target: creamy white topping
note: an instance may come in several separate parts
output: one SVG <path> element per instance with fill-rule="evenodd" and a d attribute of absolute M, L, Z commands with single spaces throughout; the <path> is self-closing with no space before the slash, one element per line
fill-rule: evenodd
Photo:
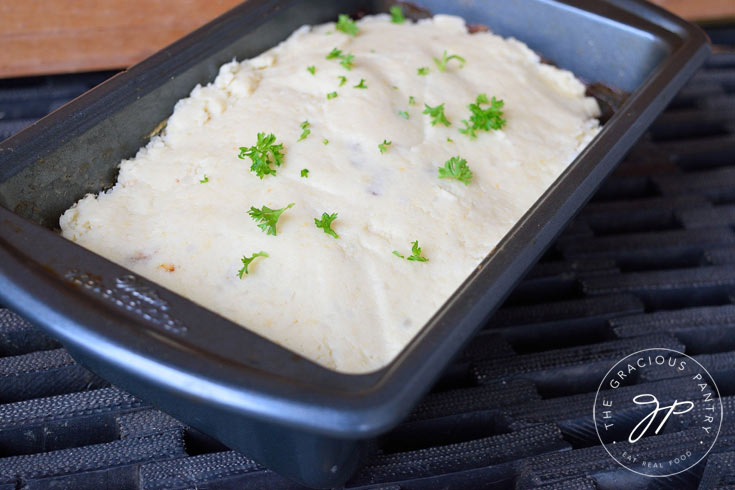
<path fill-rule="evenodd" d="M 163 134 L 154 138 L 132 158 L 122 162 L 116 186 L 98 195 L 88 195 L 64 213 L 59 222 L 64 236 L 318 363 L 345 372 L 366 372 L 383 366 L 401 350 L 598 131 L 598 107 L 571 73 L 540 63 L 539 57 L 521 42 L 482 32 L 469 34 L 462 18 L 440 15 L 417 23 L 393 24 L 385 14 L 359 20 L 360 31 L 354 38 L 335 30 L 335 23 L 298 29 L 287 41 L 251 60 L 225 64 L 213 84 L 195 87 L 189 97 L 178 102 Z M 481 93 L 503 99 L 506 124 L 501 131 L 480 132 L 474 141 L 457 131 L 470 114 L 467 106 Z M 285 158 L 276 175 L 259 179 L 250 169 L 250 161 L 238 159 L 239 147 L 255 145 L 257 132 L 273 133 L 284 146 Z M 247 213 L 251 206 L 280 208 L 296 203 L 279 218 L 276 237 L 264 233 Z M 438 178 L 438 167 L 457 154 L 466 160 L 474 175 L 470 184 Z M 423 106 L 443 104 L 451 126 L 433 125 Z M 332 227 L 340 239 L 327 235 L 313 223 L 323 212 L 339 214 Z M 351 71 L 325 56 L 335 47 L 355 56 Z M 392 253 L 394 249 L 409 257 L 413 240 L 417 240 L 429 262 L 404 261 Z M 251 262 L 248 275 L 238 278 L 241 257 L 263 250 L 270 255 Z M 433 60 L 445 51 L 465 58 L 464 66 L 454 58 L 441 73 Z M 302 121 L 309 120 L 311 134 L 300 142 Z M 382 155 L 377 147 L 384 139 L 393 142 Z M 426 77 L 416 74 L 419 67 L 429 67 Z M 364 78 L 367 89 L 352 88 Z M 303 168 L 309 169 L 308 178 L 299 176 Z"/>

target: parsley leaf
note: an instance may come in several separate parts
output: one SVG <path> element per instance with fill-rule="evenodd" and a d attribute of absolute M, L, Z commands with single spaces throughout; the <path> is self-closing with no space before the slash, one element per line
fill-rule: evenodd
<path fill-rule="evenodd" d="M 407 111 L 403 111 L 399 110 L 398 113 L 399 116 L 403 117 L 403 118 L 408 120 L 409 119 L 409 115 Z"/>
<path fill-rule="evenodd" d="M 428 75 L 429 71 L 429 68 L 427 67 L 420 67 L 419 69 L 418 67 L 417 73 L 418 75 L 423 76 Z"/>
<path fill-rule="evenodd" d="M 452 178 L 464 183 L 465 185 L 469 185 L 473 177 L 473 173 L 468 166 L 466 160 L 458 156 L 451 158 L 445 162 L 444 167 L 438 167 L 438 176 L 442 179 Z"/>
<path fill-rule="evenodd" d="M 409 257 L 405 257 L 397 251 L 393 251 L 392 253 L 400 258 L 405 259 L 410 261 L 427 262 L 429 259 L 425 257 L 421 256 L 423 250 L 418 246 L 418 241 L 414 241 L 412 244 L 412 253 Z"/>
<path fill-rule="evenodd" d="M 240 261 L 243 263 L 243 267 L 239 270 L 237 275 L 242 279 L 244 273 L 245 275 L 249 274 L 248 268 L 252 261 L 259 257 L 270 257 L 264 250 L 259 252 L 255 253 L 250 257 L 243 256 Z"/>
<path fill-rule="evenodd" d="M 309 170 L 305 168 L 301 170 L 300 175 L 300 176 L 304 178 L 308 178 Z"/>
<path fill-rule="evenodd" d="M 203 183 L 208 183 L 209 181 L 208 175 L 204 174 L 203 179 L 198 182 Z"/>
<path fill-rule="evenodd" d="M 418 240 L 412 242 L 412 255 L 407 258 L 407 260 L 412 261 L 427 262 L 429 259 L 421 256 L 422 251 L 418 244 Z"/>
<path fill-rule="evenodd" d="M 344 85 L 347 81 L 347 78 L 344 76 L 338 76 L 338 78 L 340 81 L 339 85 L 340 87 Z"/>
<path fill-rule="evenodd" d="M 354 59 L 354 55 L 350 53 L 344 55 L 341 50 L 337 48 L 333 48 L 330 52 L 326 57 L 327 60 L 333 59 L 341 59 L 340 64 L 348 70 L 352 69 Z"/>
<path fill-rule="evenodd" d="M 450 122 L 446 117 L 444 113 L 444 103 L 443 103 L 435 107 L 431 107 L 425 104 L 425 109 L 422 114 L 428 114 L 432 118 L 431 125 L 434 126 L 437 124 L 442 124 L 447 127 L 452 126 Z"/>
<path fill-rule="evenodd" d="M 311 132 L 309 128 L 310 124 L 307 119 L 306 121 L 302 122 L 300 126 L 302 130 L 302 133 L 297 141 L 301 141 L 305 139 Z"/>
<path fill-rule="evenodd" d="M 323 141 L 323 143 L 324 145 L 328 145 L 329 144 L 329 140 L 325 138 Z"/>
<path fill-rule="evenodd" d="M 334 99 L 334 98 L 338 97 L 338 93 L 335 91 L 328 93 L 326 97 L 327 97 L 328 100 Z"/>
<path fill-rule="evenodd" d="M 341 50 L 335 47 L 330 52 L 326 57 L 327 60 L 338 58 L 340 58 L 343 56 Z"/>
<path fill-rule="evenodd" d="M 399 5 L 395 5 L 390 8 L 391 20 L 392 23 L 400 24 L 404 22 L 405 18 L 402 11 L 402 7 Z"/>
<path fill-rule="evenodd" d="M 413 96 L 409 96 L 409 100 L 408 101 L 409 105 L 415 105 L 416 103 L 415 98 Z"/>
<path fill-rule="evenodd" d="M 317 228 L 321 228 L 325 233 L 335 238 L 335 239 L 339 238 L 339 235 L 331 229 L 331 223 L 337 219 L 338 213 L 327 214 L 326 212 L 322 214 L 321 219 L 314 218 L 314 221 Z"/>
<path fill-rule="evenodd" d="M 466 61 L 464 58 L 458 55 L 448 55 L 447 51 L 445 50 L 442 55 L 442 59 L 440 60 L 434 57 L 433 59 L 437 66 L 441 72 L 446 72 L 447 64 L 450 60 L 454 59 L 458 60 L 460 64 L 459 69 L 463 68 L 464 64 Z"/>
<path fill-rule="evenodd" d="M 353 65 L 354 55 L 349 53 L 341 57 L 340 65 L 341 65 L 348 70 L 351 70 Z"/>
<path fill-rule="evenodd" d="M 282 213 L 296 204 L 291 202 L 288 206 L 280 209 L 272 209 L 264 205 L 260 210 L 251 206 L 250 210 L 248 213 L 255 222 L 259 223 L 258 227 L 269 235 L 276 236 L 276 224 Z"/>
<path fill-rule="evenodd" d="M 309 66 L 308 65 L 307 70 L 313 75 L 315 75 L 316 67 L 313 65 Z"/>
<path fill-rule="evenodd" d="M 472 139 L 477 138 L 476 131 L 479 130 L 489 131 L 501 129 L 506 124 L 506 120 L 504 119 L 502 110 L 504 103 L 502 100 L 496 99 L 493 95 L 492 100 L 488 100 L 487 95 L 483 93 L 477 96 L 476 101 L 468 106 L 471 112 L 470 121 L 463 120 L 465 128 L 459 130 L 461 133 L 466 134 Z M 483 104 L 490 104 L 490 108 L 484 109 L 480 106 Z"/>
<path fill-rule="evenodd" d="M 368 88 L 366 84 L 365 83 L 365 79 L 361 79 L 358 85 L 353 86 L 353 88 L 363 89 L 367 89 Z"/>
<path fill-rule="evenodd" d="M 274 144 L 277 138 L 272 134 L 258 133 L 256 145 L 249 147 L 239 147 L 240 152 L 238 158 L 243 159 L 248 156 L 252 162 L 251 171 L 255 172 L 258 177 L 262 179 L 266 175 L 276 175 L 276 169 L 271 167 L 271 165 L 280 166 L 283 160 L 283 144 Z"/>
<path fill-rule="evenodd" d="M 336 29 L 342 32 L 351 36 L 354 36 L 358 33 L 359 29 L 355 22 L 346 14 L 340 14 L 336 25 Z"/>
<path fill-rule="evenodd" d="M 378 145 L 379 150 L 381 154 L 385 153 L 388 149 L 388 147 L 393 143 L 390 141 L 388 141 L 384 139 L 383 142 Z"/>

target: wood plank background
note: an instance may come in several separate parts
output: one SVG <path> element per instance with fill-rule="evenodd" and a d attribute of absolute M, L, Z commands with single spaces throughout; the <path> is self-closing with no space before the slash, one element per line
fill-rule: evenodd
<path fill-rule="evenodd" d="M 0 78 L 50 73 L 61 73 L 124 68 L 141 60 L 241 2 L 241 0 L 0 0 Z M 690 20 L 703 20 L 727 17 L 735 18 L 735 0 L 655 0 L 662 6 Z"/>

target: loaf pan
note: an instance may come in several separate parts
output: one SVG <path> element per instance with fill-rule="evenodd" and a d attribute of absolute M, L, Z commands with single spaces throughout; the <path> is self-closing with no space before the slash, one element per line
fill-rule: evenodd
<path fill-rule="evenodd" d="M 366 0 L 332 1 L 250 0 L 142 62 L 107 81 L 0 145 L 0 295 L 3 301 L 61 341 L 78 361 L 107 379 L 279 473 L 312 487 L 342 485 L 364 460 L 374 438 L 399 423 L 514 286 L 688 78 L 695 72 L 710 51 L 703 32 L 662 10 L 641 1 L 466 0 L 461 2 L 429 0 L 414 3 L 430 12 L 460 15 L 471 24 L 483 24 L 499 35 L 517 37 L 556 65 L 570 70 L 586 82 L 598 82 L 631 94 L 594 139 L 395 359 L 379 371 L 357 375 L 343 374 L 324 368 L 249 331 L 61 237 L 56 230 L 60 214 L 88 192 L 98 192 L 114 183 L 118 161 L 132 156 L 196 84 L 213 80 L 221 63 L 256 55 L 280 42 L 299 26 L 333 20 L 339 15 L 384 12 L 392 3 Z"/>

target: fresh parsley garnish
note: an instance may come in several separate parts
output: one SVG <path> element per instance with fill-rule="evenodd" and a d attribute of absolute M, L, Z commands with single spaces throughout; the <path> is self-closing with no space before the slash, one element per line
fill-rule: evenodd
<path fill-rule="evenodd" d="M 209 181 L 208 175 L 204 174 L 203 179 L 198 182 L 203 183 L 208 183 Z"/>
<path fill-rule="evenodd" d="M 392 23 L 400 24 L 404 22 L 405 18 L 402 11 L 402 7 L 399 5 L 395 5 L 390 8 L 391 20 Z"/>
<path fill-rule="evenodd" d="M 348 70 L 351 70 L 353 65 L 354 55 L 349 53 L 341 57 L 340 65 L 341 65 Z"/>
<path fill-rule="evenodd" d="M 466 134 L 472 139 L 477 138 L 476 131 L 481 130 L 487 131 L 500 129 L 507 123 L 503 116 L 502 109 L 504 105 L 503 100 L 496 99 L 494 95 L 490 101 L 486 94 L 482 93 L 477 96 L 476 101 L 468 106 L 471 112 L 469 123 L 466 119 L 462 121 L 466 128 L 459 129 L 460 133 Z M 490 104 L 490 108 L 482 109 L 481 104 Z"/>
<path fill-rule="evenodd" d="M 316 67 L 313 65 L 309 66 L 308 65 L 307 70 L 313 75 L 315 75 Z"/>
<path fill-rule="evenodd" d="M 335 91 L 328 93 L 326 97 L 327 97 L 328 100 L 336 98 L 338 95 L 339 94 Z"/>
<path fill-rule="evenodd" d="M 308 178 L 309 170 L 305 168 L 301 170 L 300 175 L 300 176 L 304 178 Z"/>
<path fill-rule="evenodd" d="M 449 136 L 448 138 L 447 136 L 446 141 L 450 143 L 454 143 L 454 139 L 453 141 Z"/>
<path fill-rule="evenodd" d="M 325 58 L 329 60 L 334 59 L 339 59 L 342 66 L 348 70 L 352 69 L 354 59 L 354 55 L 350 53 L 343 54 L 341 50 L 337 48 L 333 48 L 330 52 Z"/>
<path fill-rule="evenodd" d="M 469 185 L 473 177 L 473 173 L 467 165 L 467 161 L 459 156 L 451 158 L 445 162 L 444 166 L 438 168 L 438 176 L 442 179 L 452 178 L 464 183 L 465 185 Z"/>
<path fill-rule="evenodd" d="M 335 47 L 330 52 L 326 57 L 327 60 L 338 58 L 342 58 L 342 54 L 341 50 Z"/>
<path fill-rule="evenodd" d="M 446 72 L 447 64 L 450 60 L 455 59 L 460 63 L 459 68 L 462 69 L 466 61 L 464 58 L 458 55 L 448 55 L 446 49 L 443 53 L 441 61 L 437 57 L 432 58 L 441 72 Z"/>
<path fill-rule="evenodd" d="M 407 111 L 403 111 L 399 110 L 398 113 L 399 116 L 403 117 L 403 118 L 408 120 L 409 119 L 409 115 Z"/>
<path fill-rule="evenodd" d="M 339 86 L 341 87 L 342 86 L 347 82 L 347 78 L 344 76 L 340 76 L 336 77 L 340 80 Z"/>
<path fill-rule="evenodd" d="M 276 175 L 276 169 L 271 166 L 280 166 L 283 160 L 283 144 L 275 144 L 276 138 L 273 134 L 258 133 L 256 145 L 249 147 L 239 147 L 240 152 L 238 158 L 243 159 L 248 156 L 252 162 L 251 169 L 261 180 L 266 175 Z"/>
<path fill-rule="evenodd" d="M 353 88 L 362 89 L 366 89 L 368 88 L 366 84 L 365 83 L 365 79 L 361 79 L 358 85 L 353 86 Z"/>
<path fill-rule="evenodd" d="M 418 244 L 418 240 L 412 242 L 412 253 L 409 257 L 405 257 L 397 251 L 393 251 L 392 253 L 400 258 L 405 259 L 411 261 L 426 262 L 430 259 L 422 256 L 422 250 Z"/>
<path fill-rule="evenodd" d="M 378 147 L 381 154 L 385 153 L 388 149 L 388 148 L 392 143 L 392 141 L 388 141 L 384 139 L 382 143 L 378 144 Z"/>
<path fill-rule="evenodd" d="M 419 69 L 418 67 L 417 73 L 418 75 L 423 76 L 428 75 L 429 71 L 429 68 L 427 67 L 420 67 Z"/>
<path fill-rule="evenodd" d="M 250 210 L 248 213 L 255 222 L 259 223 L 258 227 L 269 235 L 276 236 L 276 224 L 282 213 L 296 204 L 291 202 L 288 206 L 278 209 L 272 209 L 266 206 L 264 206 L 260 209 L 251 206 Z"/>
<path fill-rule="evenodd" d="M 311 132 L 309 128 L 310 124 L 307 119 L 299 125 L 302 130 L 302 133 L 297 141 L 301 141 L 305 139 L 306 139 Z"/>
<path fill-rule="evenodd" d="M 241 280 L 244 273 L 245 275 L 249 274 L 248 268 L 252 261 L 259 257 L 270 257 L 264 250 L 259 252 L 255 253 L 250 257 L 243 256 L 240 261 L 243 263 L 243 267 L 238 271 L 238 275 Z"/>
<path fill-rule="evenodd" d="M 435 107 L 431 107 L 427 104 L 425 104 L 425 109 L 422 114 L 428 114 L 432 118 L 431 125 L 434 126 L 437 124 L 442 124 L 448 127 L 452 125 L 446 117 L 444 113 L 444 103 L 443 103 Z"/>
<path fill-rule="evenodd" d="M 416 103 L 415 98 L 413 96 L 409 96 L 409 97 L 408 101 L 409 105 L 415 105 Z"/>
<path fill-rule="evenodd" d="M 331 223 L 337 219 L 338 213 L 327 214 L 326 212 L 322 214 L 321 219 L 314 218 L 314 221 L 317 228 L 321 228 L 325 233 L 335 238 L 335 239 L 339 238 L 339 235 L 331 229 Z"/>
<path fill-rule="evenodd" d="M 355 22 L 346 14 L 340 14 L 338 17 L 338 21 L 336 25 L 336 29 L 342 32 L 351 36 L 354 36 L 358 33 L 359 29 Z"/>
<path fill-rule="evenodd" d="M 324 140 L 323 138 L 323 143 L 324 145 L 328 145 L 329 144 L 329 140 L 325 138 Z"/>

